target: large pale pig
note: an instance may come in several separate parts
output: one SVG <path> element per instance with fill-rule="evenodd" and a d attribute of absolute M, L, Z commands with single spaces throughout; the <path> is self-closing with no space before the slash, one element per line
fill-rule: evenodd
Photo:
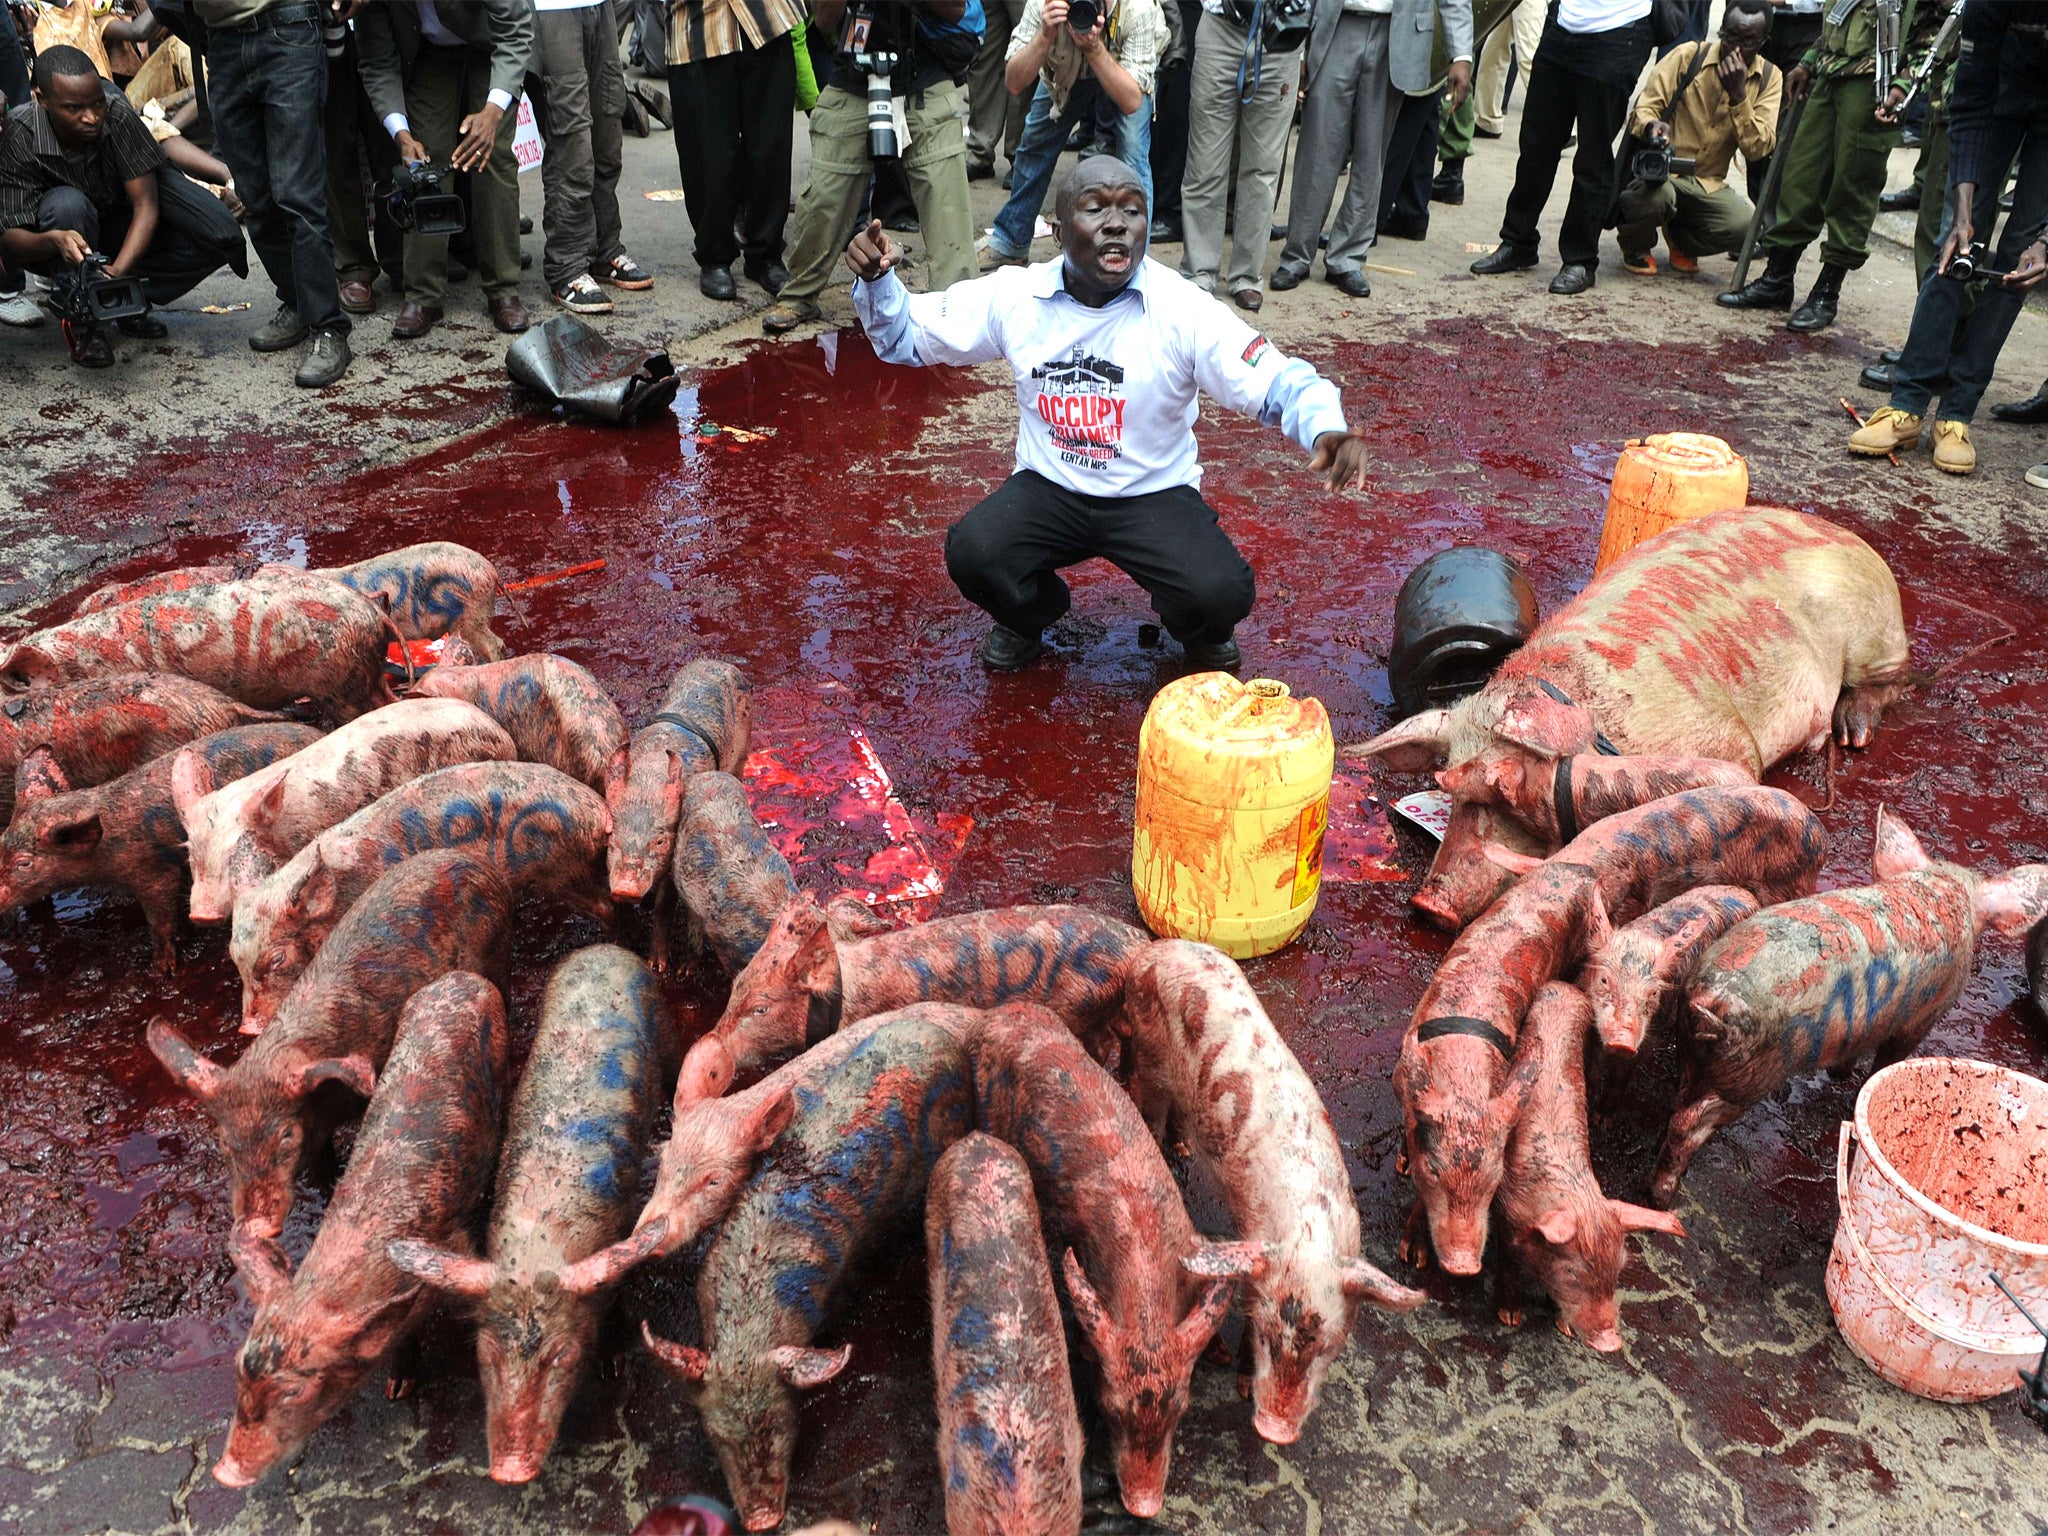
<path fill-rule="evenodd" d="M 318 835 L 395 788 L 434 769 L 458 763 L 515 758 L 512 739 L 489 717 L 462 701 L 433 699 L 393 703 L 340 727 L 311 748 L 222 790 L 208 791 L 201 780 L 173 770 L 178 812 L 188 834 L 193 880 L 190 914 L 199 923 L 228 922 L 237 896 L 258 884 Z"/>
<path fill-rule="evenodd" d="M 204 684 L 173 674 L 128 672 L 96 677 L 0 700 L 0 827 L 11 813 L 16 767 L 35 750 L 47 749 L 74 789 L 104 783 L 202 736 L 273 718 L 249 707 Z"/>
<path fill-rule="evenodd" d="M 250 706 L 269 709 L 307 697 L 342 722 L 392 699 L 382 663 L 392 627 L 388 618 L 374 603 L 332 582 L 259 578 L 198 586 L 104 609 L 29 635 L 0 654 L 0 684 L 16 690 L 49 687 L 91 676 L 138 671 L 172 672 L 203 682 Z"/>
<path fill-rule="evenodd" d="M 1313 1407 L 1330 1364 L 1346 1345 L 1360 1303 L 1411 1311 L 1426 1299 L 1423 1293 L 1397 1284 L 1361 1257 L 1357 1208 L 1341 1149 L 1322 1100 L 1233 960 L 1207 945 L 1172 940 L 1148 946 L 1130 966 L 1125 1011 L 1141 1091 L 1170 1105 L 1176 1126 L 1221 1188 L 1241 1240 L 1228 1254 L 1233 1273 L 1247 1261 L 1245 1299 L 1255 1430 L 1269 1441 L 1292 1444 Z"/>
<path fill-rule="evenodd" d="M 461 848 L 495 861 L 517 894 L 537 890 L 608 925 L 614 913 L 603 869 L 610 814 L 601 797 L 557 770 L 539 764 L 491 760 L 436 769 L 397 787 L 318 836 L 234 902 L 230 952 L 243 981 L 244 1026 L 261 1029 L 354 901 L 393 864 L 432 848 Z"/>
<path fill-rule="evenodd" d="M 1682 986 L 1708 948 L 1729 929 L 1760 909 L 1756 896 L 1736 886 L 1707 885 L 1671 899 L 1616 930 L 1609 941 L 1588 958 L 1578 980 L 1592 1007 L 1595 1031 L 1607 1053 L 1634 1056 L 1674 989 Z"/>
<path fill-rule="evenodd" d="M 835 1293 L 859 1254 L 915 1216 L 938 1156 L 974 1127 L 973 1074 L 960 1047 L 943 1029 L 907 1021 L 870 1035 L 817 1090 L 802 1093 L 797 1117 L 723 1223 L 706 1254 L 697 1289 L 707 1348 L 684 1347 L 643 1331 L 657 1358 L 687 1385 L 724 1470 L 736 1507 L 749 1531 L 769 1531 L 781 1523 L 797 1426 L 796 1391 L 819 1387 L 845 1369 L 851 1350 L 815 1346 Z"/>
<path fill-rule="evenodd" d="M 502 988 L 508 960 L 512 893 L 494 864 L 459 851 L 426 853 L 394 867 L 358 901 L 293 989 L 276 1018 L 229 1069 L 202 1056 L 161 1019 L 148 1026 L 148 1044 L 168 1073 L 199 1100 L 218 1128 L 227 1166 L 235 1222 L 267 1237 L 280 1232 L 291 1207 L 297 1173 L 325 1144 L 342 1107 L 322 1091 L 330 1083 L 366 1099 L 372 1092 L 402 1010 L 410 995 L 452 970 L 476 971 Z"/>
<path fill-rule="evenodd" d="M 1077 1536 L 1082 1520 L 1081 1466 L 1085 1450 L 1066 1357 L 1065 1338 L 1027 1164 L 1014 1150 L 979 1132 L 964 1137 L 942 1156 L 932 1174 L 926 1213 L 926 1249 L 939 1432 L 938 1449 L 949 1536 Z"/>
<path fill-rule="evenodd" d="M 1843 746 L 1866 746 L 1883 710 L 1909 683 L 1908 646 L 1896 584 L 1880 556 L 1853 533 L 1813 516 L 1753 505 L 1691 521 L 1646 541 L 1607 569 L 1502 665 L 1482 691 L 1448 709 L 1425 711 L 1347 753 L 1377 757 L 1396 772 L 1421 772 L 1444 759 L 1456 773 L 1452 824 L 1414 903 L 1429 918 L 1455 930 L 1496 898 L 1506 878 L 1479 856 L 1483 842 L 1498 839 L 1527 854 L 1555 847 L 1521 824 L 1490 788 L 1489 759 L 1517 760 L 1516 782 L 1532 777 L 1539 788 L 1552 760 L 1593 752 L 1602 739 L 1622 754 L 1724 759 L 1755 776 L 1792 752 L 1826 742 L 1830 724 Z"/>
<path fill-rule="evenodd" d="M 1237 1275 L 1252 1267 L 1242 1251 L 1198 1239 L 1162 1155 L 1132 1101 L 1071 1035 L 1031 1016 L 1040 1010 L 1017 1008 L 987 1022 L 974 1059 L 979 1126 L 1025 1155 L 1053 1248 L 1061 1252 L 1067 1296 L 1096 1364 L 1097 1389 L 1124 1506 L 1132 1515 L 1151 1518 L 1162 1508 L 1174 1431 L 1188 1408 L 1190 1372 L 1230 1308 Z"/>
<path fill-rule="evenodd" d="M 392 1261 L 429 1284 L 467 1299 L 479 1308 L 478 1363 L 485 1399 L 491 1476 L 502 1483 L 525 1483 L 537 1476 L 593 1353 L 607 1290 L 636 1262 L 636 1253 L 607 1251 L 630 1227 L 649 1130 L 660 1103 L 665 1009 L 653 976 L 637 956 L 614 946 L 596 946 L 573 953 L 550 976 L 534 1041 L 510 1109 L 484 1257 L 417 1240 L 392 1244 Z"/>
<path fill-rule="evenodd" d="M 539 653 L 481 665 L 437 665 L 412 687 L 409 697 L 457 698 L 477 706 L 507 730 L 524 761 L 549 765 L 603 794 L 610 760 L 628 744 L 627 729 L 616 706 L 588 670 L 562 657 Z"/>
<path fill-rule="evenodd" d="M 623 902 L 643 899 L 668 870 L 681 811 L 683 782 L 693 774 L 708 771 L 737 773 L 747 756 L 751 739 L 751 688 L 745 678 L 731 664 L 700 658 L 685 665 L 671 682 L 660 710 L 631 739 L 628 749 L 615 753 L 607 766 L 605 793 L 615 818 L 609 870 L 614 898 Z"/>
<path fill-rule="evenodd" d="M 1561 982 L 1546 983 L 1531 1003 L 1517 1050 L 1518 1072 L 1528 1063 L 1532 1086 L 1509 1141 L 1499 1203 L 1508 1238 L 1498 1275 L 1497 1308 L 1502 1321 L 1517 1327 L 1521 1321 L 1521 1274 L 1533 1273 L 1559 1308 L 1558 1330 L 1604 1353 L 1621 1349 L 1616 1291 L 1626 1258 L 1625 1235 L 1632 1231 L 1658 1231 L 1683 1238 L 1683 1226 L 1669 1214 L 1605 1198 L 1590 1164 L 1585 1056 L 1592 1020 L 1592 1008 L 1582 993 Z"/>
<path fill-rule="evenodd" d="M 1970 981 L 1978 936 L 1986 926 L 2015 939 L 2048 913 L 2048 865 L 2024 865 L 1994 877 L 1930 858 L 1906 825 L 1879 809 L 1871 886 L 1832 891 L 1765 908 L 1725 933 L 1703 957 L 1688 986 L 1684 1063 L 1677 1101 L 1652 1183 L 1652 1200 L 1668 1209 L 1690 1161 L 1713 1134 L 1800 1073 L 1848 1067 L 1868 1053 L 1880 1068 L 1911 1055 Z"/>
<path fill-rule="evenodd" d="M 296 1275 L 275 1240 L 245 1229 L 234 1239 L 237 1261 L 256 1311 L 237 1361 L 236 1415 L 213 1476 L 226 1487 L 247 1487 L 300 1450 L 322 1424 L 344 1405 L 434 1303 L 434 1293 L 388 1257 L 387 1247 L 398 1240 L 442 1245 L 467 1242 L 467 1226 L 489 1190 L 507 1084 L 507 1035 L 500 993 L 481 976 L 455 971 L 411 997 L 398 1023 L 390 1055 L 316 1237 Z"/>
<path fill-rule="evenodd" d="M 19 768 L 20 791 L 14 815 L 0 839 L 0 910 L 34 901 L 57 890 L 83 886 L 110 886 L 130 891 L 141 904 L 150 929 L 157 968 L 168 975 L 177 969 L 175 934 L 187 877 L 185 835 L 176 813 L 172 787 L 173 756 L 160 756 L 107 783 L 75 789 L 51 749 L 38 747 Z M 240 726 L 199 738 L 182 750 L 215 786 L 233 782 L 317 741 L 322 733 L 307 725 L 277 723 Z"/>
<path fill-rule="evenodd" d="M 706 944 L 729 973 L 736 974 L 758 953 L 777 917 L 798 892 L 789 863 L 766 836 L 755 817 L 742 783 L 730 774 L 706 771 L 686 780 L 670 878 L 686 915 L 687 937 L 693 949 Z M 657 957 L 668 947 L 658 942 Z"/>

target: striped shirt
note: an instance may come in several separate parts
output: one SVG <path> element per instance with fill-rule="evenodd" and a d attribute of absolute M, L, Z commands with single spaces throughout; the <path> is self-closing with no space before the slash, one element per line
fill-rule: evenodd
<path fill-rule="evenodd" d="M 805 9 L 802 0 L 670 0 L 668 63 L 686 64 L 762 47 L 771 40 L 785 36 L 804 19 Z"/>
<path fill-rule="evenodd" d="M 33 102 L 12 110 L 0 142 L 0 230 L 36 227 L 40 198 L 54 187 L 70 186 L 85 194 L 103 217 L 123 215 L 130 206 L 124 183 L 154 173 L 166 160 L 155 139 L 128 102 L 109 83 L 107 115 L 98 141 L 71 151 L 58 142 L 44 107 Z"/>

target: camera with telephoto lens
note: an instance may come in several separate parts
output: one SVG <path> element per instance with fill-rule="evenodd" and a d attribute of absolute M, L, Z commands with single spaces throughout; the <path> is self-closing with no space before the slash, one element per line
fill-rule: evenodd
<path fill-rule="evenodd" d="M 63 318 L 77 324 L 96 323 L 143 315 L 150 306 L 141 280 L 133 277 L 115 277 L 108 274 L 109 258 L 98 252 L 88 252 L 77 266 L 58 281 L 53 297 Z"/>
<path fill-rule="evenodd" d="M 1696 166 L 1696 159 L 1674 156 L 1669 141 L 1649 144 L 1636 152 L 1630 166 L 1632 177 L 1648 186 L 1658 186 L 1674 175 L 1692 175 Z"/>
<path fill-rule="evenodd" d="M 345 0 L 331 0 L 320 20 L 321 35 L 326 56 L 331 60 L 339 59 L 344 55 L 349 34 L 349 26 L 344 14 L 346 7 Z"/>
<path fill-rule="evenodd" d="M 1074 34 L 1084 37 L 1093 31 L 1100 17 L 1101 7 L 1099 0 L 1070 0 L 1066 24 Z"/>
<path fill-rule="evenodd" d="M 1959 283 L 1970 283 L 1981 278 L 1987 279 L 1994 275 L 1986 270 L 1989 259 L 1988 247 L 1984 241 L 1976 241 L 1955 252 L 1944 272 L 1945 276 Z"/>
<path fill-rule="evenodd" d="M 891 75 L 899 62 L 899 56 L 893 52 L 857 52 L 852 55 L 855 66 L 867 75 L 866 116 L 871 159 L 892 158 L 900 154 L 893 118 Z"/>
<path fill-rule="evenodd" d="M 401 161 L 393 169 L 391 185 L 385 195 L 386 205 L 395 224 L 401 231 L 427 236 L 453 235 L 462 233 L 466 227 L 466 214 L 461 197 L 438 191 L 439 183 L 448 172 L 437 169 L 428 161 Z"/>

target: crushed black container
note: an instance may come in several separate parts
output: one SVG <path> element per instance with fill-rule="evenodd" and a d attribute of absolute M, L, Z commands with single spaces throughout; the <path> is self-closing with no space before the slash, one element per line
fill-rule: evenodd
<path fill-rule="evenodd" d="M 522 333 L 508 348 L 505 367 L 515 381 L 574 414 L 614 423 L 630 422 L 666 409 L 678 392 L 679 380 L 667 352 L 638 346 L 617 346 L 571 315 L 559 315 Z"/>
<path fill-rule="evenodd" d="M 1388 676 L 1397 715 L 1402 718 L 1428 708 L 1444 706 L 1481 687 L 1498 665 L 1527 640 L 1539 621 L 1536 592 L 1520 564 L 1504 554 L 1480 547 L 1454 547 L 1431 556 L 1407 576 L 1397 599 Z"/>
<path fill-rule="evenodd" d="M 2048 917 L 2034 925 L 2029 935 L 2025 951 L 2028 994 L 2038 1015 L 2044 1020 L 2048 1020 Z"/>

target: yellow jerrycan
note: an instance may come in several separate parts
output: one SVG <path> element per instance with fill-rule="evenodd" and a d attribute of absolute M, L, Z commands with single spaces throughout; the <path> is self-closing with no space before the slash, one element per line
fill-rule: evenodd
<path fill-rule="evenodd" d="M 1158 692 L 1140 730 L 1132 881 L 1141 915 L 1156 934 L 1206 942 L 1239 959 L 1270 953 L 1290 942 L 1306 925 L 1316 905 L 1334 759 L 1334 740 L 1326 711 L 1316 698 L 1293 698 L 1286 684 L 1264 678 L 1243 682 L 1224 672 L 1181 677 Z"/>

